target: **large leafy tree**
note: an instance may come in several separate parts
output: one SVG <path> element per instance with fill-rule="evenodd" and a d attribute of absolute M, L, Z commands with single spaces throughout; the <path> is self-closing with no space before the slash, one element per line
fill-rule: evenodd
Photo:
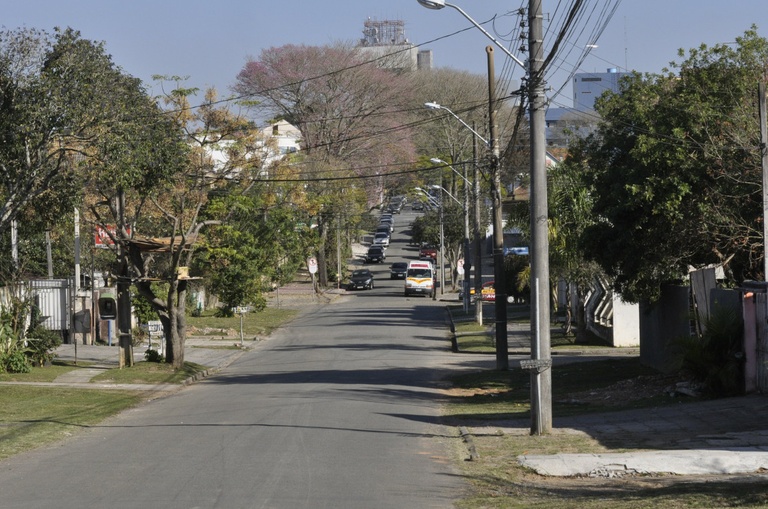
<path fill-rule="evenodd" d="M 110 129 L 116 129 L 120 119 L 113 116 L 113 98 L 118 92 L 115 81 L 126 81 L 105 52 L 102 44 L 82 39 L 77 31 L 59 28 L 53 33 L 24 28 L 0 33 L 0 234 L 6 233 L 14 220 L 19 226 L 23 260 L 30 262 L 23 268 L 39 275 L 42 264 L 35 265 L 45 251 L 42 231 L 52 230 L 55 237 L 67 219 L 71 222 L 74 207 L 82 203 L 84 196 L 79 163 L 93 156 L 100 135 Z"/>
<path fill-rule="evenodd" d="M 411 88 L 408 74 L 399 74 L 381 67 L 354 47 L 338 44 L 330 46 L 287 45 L 263 50 L 258 59 L 249 60 L 238 75 L 235 90 L 259 101 L 257 106 L 261 114 L 269 118 L 283 118 L 298 128 L 302 136 L 302 165 L 297 168 L 297 177 L 311 181 L 307 191 L 315 202 L 318 241 L 318 260 L 320 284 L 327 284 L 326 252 L 330 250 L 328 234 L 351 216 L 344 211 L 362 189 L 370 206 L 376 205 L 387 187 L 397 182 L 397 177 L 388 177 L 389 173 L 407 169 L 413 160 L 414 149 L 409 130 L 403 127 L 408 117 L 405 112 L 410 106 Z M 357 181 L 345 180 L 353 177 L 362 177 Z"/>
<path fill-rule="evenodd" d="M 269 178 L 258 178 L 245 192 L 211 197 L 211 202 L 206 208 L 206 215 L 212 217 L 226 216 L 228 220 L 210 227 L 204 239 L 202 255 L 195 264 L 206 277 L 207 288 L 223 302 L 220 312 L 224 314 L 231 313 L 232 307 L 250 305 L 257 309 L 266 305 L 261 292 L 270 288 L 273 283 L 280 284 L 286 279 L 290 279 L 305 258 L 311 239 L 308 226 L 309 216 L 306 194 L 301 183 L 292 181 L 289 162 L 278 162 L 269 167 Z"/>
<path fill-rule="evenodd" d="M 681 279 L 691 267 L 723 263 L 734 281 L 763 277 L 761 265 L 763 256 L 760 153 L 756 90 L 759 82 L 765 79 L 768 45 L 752 28 L 733 45 L 702 46 L 689 51 L 686 58 L 665 75 L 635 76 L 623 82 L 620 93 L 604 95 L 595 105 L 603 120 L 596 132 L 572 148 L 571 159 L 583 170 L 582 181 L 592 196 L 596 221 L 584 231 L 585 255 L 598 262 L 614 280 L 616 289 L 628 300 L 656 299 L 661 284 Z"/>
<path fill-rule="evenodd" d="M 121 274 L 128 272 L 138 292 L 156 311 L 163 325 L 166 339 L 166 361 L 178 369 L 183 365 L 186 333 L 186 305 L 189 282 L 181 268 L 192 266 L 206 228 L 226 220 L 230 210 L 207 211 L 212 195 L 241 194 L 254 185 L 254 176 L 262 171 L 260 149 L 249 122 L 219 105 L 215 91 L 207 90 L 203 103 L 195 108 L 190 107 L 189 97 L 197 91 L 176 87 L 165 96 L 166 111 L 147 98 L 147 107 L 155 111 L 152 122 L 136 134 L 142 134 L 151 128 L 147 146 L 125 162 L 134 161 L 135 173 L 123 173 L 136 177 L 137 182 L 117 179 L 99 181 L 98 191 L 102 197 L 92 208 L 93 213 L 100 221 L 113 220 L 118 224 L 116 242 L 121 248 Z M 153 284 L 158 279 L 168 282 L 167 287 Z M 224 158 L 217 158 L 216 154 L 225 154 Z M 119 160 L 106 162 L 120 164 Z"/>

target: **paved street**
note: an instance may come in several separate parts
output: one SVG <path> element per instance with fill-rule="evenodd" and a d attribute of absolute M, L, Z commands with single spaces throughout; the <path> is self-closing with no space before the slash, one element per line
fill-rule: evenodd
<path fill-rule="evenodd" d="M 468 450 L 456 430 L 438 424 L 444 376 L 463 370 L 490 369 L 496 363 L 493 355 L 456 355 L 449 351 L 444 301 L 402 296 L 402 281 L 389 281 L 388 263 L 414 257 L 400 230 L 389 250 L 387 264 L 370 265 L 376 276 L 375 290 L 332 292 L 332 298 L 284 297 L 283 304 L 301 308 L 300 318 L 245 351 L 220 350 L 191 337 L 187 359 L 212 367 L 206 379 L 185 387 L 157 387 L 154 401 L 80 432 L 56 445 L 0 461 L 0 484 L 5 507 L 71 509 L 86 507 L 143 508 L 317 508 L 450 508 L 467 487 L 456 466 Z M 520 460 L 543 475 L 620 475 L 651 472 L 708 473 L 756 472 L 768 467 L 768 404 L 762 395 L 662 408 L 556 419 L 556 432 L 584 433 L 607 445 L 633 437 L 635 450 L 616 454 L 524 456 Z M 79 347 L 78 359 L 98 364 L 116 362 L 116 347 Z M 514 421 L 487 428 L 472 428 L 471 434 L 528 434 L 529 423 Z M 525 356 L 525 332 L 512 329 L 510 367 Z M 89 370 L 83 369 L 78 377 L 53 383 L 85 386 Z M 74 358 L 73 344 L 60 348 L 62 357 Z M 575 360 L 557 357 L 554 364 Z"/>
<path fill-rule="evenodd" d="M 406 254 L 404 237 L 397 233 L 387 264 L 372 267 L 378 280 L 375 289 L 338 296 L 331 305 L 305 306 L 300 318 L 208 378 L 95 426 L 56 446 L 15 457 L 0 464 L 0 483 L 4 504 L 16 508 L 233 508 L 446 508 L 462 493 L 464 482 L 455 470 L 455 453 L 462 443 L 455 430 L 438 425 L 442 375 L 458 366 L 446 343 L 444 303 L 423 297 L 403 298 L 401 281 L 389 281 L 388 263 Z"/>

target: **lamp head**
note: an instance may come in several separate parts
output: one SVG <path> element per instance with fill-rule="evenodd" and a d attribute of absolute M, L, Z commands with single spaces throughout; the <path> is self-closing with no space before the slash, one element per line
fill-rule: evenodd
<path fill-rule="evenodd" d="M 442 159 L 436 158 L 431 158 L 430 161 L 431 162 L 434 164 L 446 164 Z"/>
<path fill-rule="evenodd" d="M 442 107 L 441 105 L 435 102 L 427 102 L 423 105 L 429 109 L 441 109 Z"/>
<path fill-rule="evenodd" d="M 425 7 L 430 9 L 437 10 L 441 9 L 445 7 L 445 0 L 417 0 L 419 4 Z"/>

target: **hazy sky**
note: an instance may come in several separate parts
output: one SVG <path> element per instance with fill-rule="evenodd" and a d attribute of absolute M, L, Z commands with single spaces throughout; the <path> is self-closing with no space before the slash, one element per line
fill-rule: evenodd
<path fill-rule="evenodd" d="M 257 57 L 262 49 L 289 44 L 321 45 L 338 41 L 356 41 L 361 38 L 364 21 L 369 18 L 380 20 L 403 20 L 409 41 L 433 52 L 435 66 L 456 68 L 482 74 L 487 73 L 485 47 L 492 43 L 477 28 L 453 34 L 471 25 L 457 10 L 449 8 L 436 11 L 423 8 L 414 0 L 311 0 L 282 2 L 273 0 L 130 0 L 0 0 L 0 23 L 6 30 L 24 26 L 50 30 L 56 26 L 78 29 L 84 38 L 103 41 L 116 64 L 152 87 L 152 74 L 189 76 L 188 86 L 204 87 L 213 86 L 226 94 L 249 56 Z M 768 7 L 764 0 L 623 0 L 593 49 L 579 69 L 584 72 L 602 72 L 610 67 L 656 73 L 677 57 L 677 49 L 732 41 L 755 24 L 761 36 L 768 37 Z M 495 22 L 483 25 L 502 42 L 517 28 L 520 19 L 515 15 L 504 15 L 528 4 L 527 0 L 452 0 L 476 20 L 483 23 L 497 15 Z M 557 90 L 568 78 L 567 67 L 575 65 L 576 53 L 558 64 L 560 72 L 551 74 L 549 86 Z M 545 19 L 556 16 L 559 2 L 544 0 Z M 597 13 L 588 13 L 582 23 L 590 32 L 596 28 Z M 567 85 L 564 96 L 556 100 L 558 106 L 570 106 L 571 87 Z M 496 51 L 496 69 L 503 68 L 502 52 Z M 511 77 L 518 79 L 524 74 L 517 68 Z M 524 61 L 525 55 L 513 50 Z M 580 45 L 589 44 L 581 37 Z"/>

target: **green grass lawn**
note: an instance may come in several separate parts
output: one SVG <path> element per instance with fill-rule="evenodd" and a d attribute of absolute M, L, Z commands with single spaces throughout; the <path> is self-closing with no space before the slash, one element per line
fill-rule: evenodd
<path fill-rule="evenodd" d="M 94 425 L 105 419 L 139 403 L 145 396 L 134 391 L 112 391 L 12 385 L 5 385 L 0 390 L 0 450 L 0 460 L 18 453 L 45 445 L 67 437 L 90 425 Z"/>
<path fill-rule="evenodd" d="M 185 361 L 183 369 L 175 370 L 170 364 L 151 362 L 136 362 L 134 366 L 121 369 L 111 369 L 97 375 L 91 381 L 95 383 L 140 384 L 178 384 L 183 382 L 188 378 L 199 372 L 205 371 L 206 367 L 201 365 Z"/>
<path fill-rule="evenodd" d="M 258 336 L 267 336 L 275 329 L 294 318 L 298 311 L 294 309 L 280 308 L 268 308 L 262 311 L 245 313 L 242 320 L 243 334 L 245 338 L 254 338 Z M 187 317 L 188 335 L 202 335 L 214 337 L 225 336 L 233 331 L 238 338 L 240 333 L 240 316 L 228 317 L 216 317 L 213 311 L 207 311 L 197 317 L 193 316 Z"/>
<path fill-rule="evenodd" d="M 141 402 L 147 395 L 139 391 L 130 391 L 12 385 L 0 386 L 0 459 L 65 438 L 88 426 L 93 425 Z M 178 384 L 206 367 L 187 362 L 182 370 L 173 370 L 171 365 L 147 362 L 140 362 L 129 368 L 106 370 L 92 380 L 99 383 L 139 384 Z M 296 315 L 297 310 L 269 308 L 261 312 L 247 313 L 243 318 L 243 333 L 248 338 L 268 335 L 276 328 L 290 320 Z M 32 368 L 31 373 L 19 374 L 0 373 L 0 382 L 52 382 L 60 375 L 72 370 L 88 367 L 89 363 L 55 361 L 52 366 Z M 216 330 L 212 336 L 220 336 L 222 331 L 235 330 L 239 338 L 240 317 L 220 318 L 209 314 L 199 317 L 188 317 L 188 326 L 201 330 Z"/>
<path fill-rule="evenodd" d="M 78 363 L 76 366 L 73 362 L 67 361 L 61 361 L 55 360 L 51 366 L 43 367 L 33 367 L 31 373 L 0 373 L 0 382 L 51 382 L 60 375 L 78 368 L 87 367 L 88 363 Z"/>

